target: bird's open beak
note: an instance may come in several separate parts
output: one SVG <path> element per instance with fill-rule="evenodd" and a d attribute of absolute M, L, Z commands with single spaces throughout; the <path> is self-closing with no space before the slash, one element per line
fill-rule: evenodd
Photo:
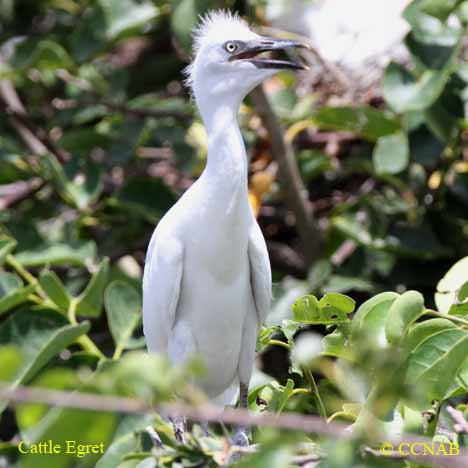
<path fill-rule="evenodd" d="M 274 38 L 263 37 L 255 40 L 245 42 L 239 51 L 234 55 L 230 57 L 229 61 L 247 60 L 258 68 L 276 69 L 280 70 L 283 69 L 304 70 L 309 68 L 306 65 L 292 61 L 272 59 L 267 57 L 258 57 L 258 55 L 264 52 L 284 50 L 290 48 L 301 48 L 310 49 L 309 45 L 300 41 L 278 39 Z"/>

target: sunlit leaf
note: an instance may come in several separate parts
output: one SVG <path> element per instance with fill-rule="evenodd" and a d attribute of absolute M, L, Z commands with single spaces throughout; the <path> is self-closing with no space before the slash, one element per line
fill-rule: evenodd
<path fill-rule="evenodd" d="M 386 320 L 385 329 L 386 338 L 392 344 L 400 342 L 404 337 L 410 325 L 420 317 L 424 312 L 424 298 L 418 291 L 408 291 L 396 298 L 390 307 Z"/>
<path fill-rule="evenodd" d="M 375 169 L 378 174 L 396 174 L 406 169 L 409 162 L 409 145 L 407 137 L 403 132 L 399 132 L 392 135 L 381 137 L 377 142 L 373 155 L 373 161 Z"/>
<path fill-rule="evenodd" d="M 435 294 L 435 300 L 438 310 L 443 313 L 459 315 L 464 315 L 468 314 L 468 305 L 466 300 L 467 294 L 466 292 L 467 288 L 466 283 L 468 280 L 468 257 L 465 257 L 453 265 L 437 285 L 437 291 Z"/>
<path fill-rule="evenodd" d="M 429 404 L 433 400 L 442 400 L 461 366 L 466 359 L 466 352 L 468 345 L 468 331 L 458 328 L 447 328 L 426 338 L 419 345 L 409 356 L 407 372 L 407 380 L 408 384 L 418 387 L 424 390 L 426 401 L 418 404 Z"/>
<path fill-rule="evenodd" d="M 43 367 L 48 363 L 51 358 L 75 341 L 80 336 L 89 330 L 89 325 L 86 321 L 78 325 L 71 325 L 65 317 L 59 313 L 51 310 L 43 310 L 39 313 L 25 309 L 18 311 L 0 325 L 0 343 L 14 346 L 21 352 L 22 364 L 12 380 L 12 384 L 27 383 Z"/>
<path fill-rule="evenodd" d="M 390 307 L 399 296 L 396 292 L 384 292 L 373 297 L 362 304 L 358 309 L 353 319 L 351 327 L 351 335 L 354 342 L 359 343 L 363 336 L 378 347 L 386 347 L 388 344 L 385 332 L 385 325 Z"/>
<path fill-rule="evenodd" d="M 387 68 L 384 75 L 383 88 L 384 97 L 389 105 L 398 112 L 404 112 L 427 109 L 432 105 L 441 94 L 444 88 L 447 83 L 452 71 L 450 67 L 446 67 L 440 71 L 429 70 L 424 72 L 418 80 L 402 66 L 392 62 Z"/>

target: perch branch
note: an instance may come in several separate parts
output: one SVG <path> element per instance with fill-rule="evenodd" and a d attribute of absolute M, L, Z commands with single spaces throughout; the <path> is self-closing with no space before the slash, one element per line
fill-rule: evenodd
<path fill-rule="evenodd" d="M 164 416 L 183 416 L 193 421 L 206 422 L 220 422 L 241 426 L 260 426 L 319 434 L 325 436 L 343 439 L 351 439 L 353 435 L 346 425 L 335 422 L 328 423 L 319 417 L 285 412 L 279 415 L 269 413 L 255 414 L 245 409 L 228 408 L 224 410 L 210 404 L 201 405 L 196 407 L 178 403 L 167 403 L 153 406 L 144 401 L 125 397 L 103 396 L 89 393 L 77 392 L 69 392 L 22 386 L 12 388 L 5 382 L 0 382 L 0 400 L 6 400 L 12 402 L 29 402 L 42 403 L 53 406 L 77 408 L 85 410 L 102 411 L 130 414 L 147 414 L 157 412 Z M 431 456 L 418 456 L 417 461 L 434 464 L 439 467 L 450 468 L 465 468 L 468 457 L 468 453 L 459 447 L 459 455 L 451 457 Z M 401 443 L 427 443 L 430 447 L 432 440 L 412 435 L 405 435 L 405 439 L 388 440 L 396 447 Z"/>

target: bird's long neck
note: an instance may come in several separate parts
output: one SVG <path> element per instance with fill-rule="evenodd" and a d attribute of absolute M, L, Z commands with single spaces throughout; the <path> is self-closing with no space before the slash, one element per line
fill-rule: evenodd
<path fill-rule="evenodd" d="M 208 135 L 208 160 L 204 175 L 209 178 L 212 186 L 216 186 L 218 191 L 226 193 L 232 198 L 247 197 L 247 158 L 244 144 L 237 119 L 240 102 L 233 99 L 216 103 L 198 102 L 201 113 Z"/>

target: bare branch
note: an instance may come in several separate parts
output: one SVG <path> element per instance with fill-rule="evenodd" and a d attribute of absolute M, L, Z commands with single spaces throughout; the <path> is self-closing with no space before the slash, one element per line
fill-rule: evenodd
<path fill-rule="evenodd" d="M 8 209 L 20 203 L 24 200 L 35 194 L 38 191 L 44 186 L 44 182 L 38 177 L 35 177 L 25 181 L 19 181 L 12 184 L 9 184 L 8 188 L 12 189 L 2 194 L 0 190 L 0 210 Z M 1 187 L 1 188 L 5 189 L 5 186 Z"/>
<path fill-rule="evenodd" d="M 321 241 L 321 234 L 313 219 L 308 200 L 308 194 L 300 175 L 294 155 L 292 147 L 285 139 L 283 130 L 268 101 L 267 97 L 261 85 L 251 92 L 251 97 L 256 109 L 269 133 L 271 140 L 271 152 L 274 159 L 278 164 L 280 177 L 283 183 L 283 188 L 285 192 L 286 203 L 295 216 L 298 232 L 301 240 L 304 253 L 309 265 L 313 263 L 319 256 Z"/>
<path fill-rule="evenodd" d="M 178 417 L 183 416 L 192 421 L 207 422 L 221 422 L 235 425 L 268 427 L 313 433 L 340 439 L 351 439 L 353 434 L 346 425 L 335 422 L 328 423 L 323 419 L 316 416 L 285 412 L 279 415 L 266 413 L 254 414 L 245 409 L 220 408 L 207 403 L 196 407 L 185 404 L 175 403 L 164 403 L 153 406 L 144 401 L 126 397 L 104 396 L 80 392 L 68 392 L 31 387 L 19 386 L 12 388 L 5 382 L 0 383 L 0 400 L 6 400 L 10 402 L 28 402 L 43 403 L 53 406 L 78 408 L 83 410 L 102 411 L 131 414 L 146 414 L 156 412 L 167 417 Z M 447 468 L 465 468 L 468 454 L 460 447 L 457 456 L 434 456 L 418 454 L 417 458 L 410 455 L 404 457 L 424 463 L 428 463 Z M 405 439 L 389 440 L 395 447 L 404 442 L 407 444 L 418 443 L 420 449 L 424 443 L 431 447 L 432 440 L 412 435 L 405 435 Z M 384 455 L 372 449 L 364 449 L 369 453 L 378 456 Z"/>

